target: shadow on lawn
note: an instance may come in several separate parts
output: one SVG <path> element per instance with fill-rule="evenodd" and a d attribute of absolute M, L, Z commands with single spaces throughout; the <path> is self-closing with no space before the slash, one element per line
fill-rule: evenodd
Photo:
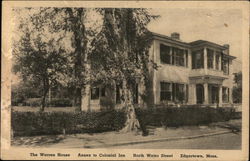
<path fill-rule="evenodd" d="M 16 137 L 11 140 L 11 145 L 14 146 L 21 146 L 19 145 L 26 146 L 37 146 L 48 145 L 58 143 L 64 139 L 64 137 L 60 135 L 55 136 L 53 135 L 49 136 L 43 136 L 27 137 Z"/>

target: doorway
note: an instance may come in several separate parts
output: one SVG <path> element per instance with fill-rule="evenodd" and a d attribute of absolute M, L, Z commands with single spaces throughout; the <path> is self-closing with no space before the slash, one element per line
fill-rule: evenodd
<path fill-rule="evenodd" d="M 219 87 L 214 85 L 212 85 L 211 88 L 211 102 L 212 104 L 219 103 Z"/>
<path fill-rule="evenodd" d="M 204 100 L 204 88 L 202 84 L 197 84 L 196 87 L 196 92 L 197 104 L 203 104 Z"/>

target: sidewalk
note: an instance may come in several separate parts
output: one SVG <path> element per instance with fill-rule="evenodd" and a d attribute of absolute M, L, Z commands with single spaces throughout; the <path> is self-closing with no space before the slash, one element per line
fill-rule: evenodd
<path fill-rule="evenodd" d="M 201 137 L 206 137 L 216 135 L 224 134 L 233 132 L 231 128 L 227 128 L 230 124 L 230 127 L 237 125 L 238 126 L 240 125 L 240 121 L 236 121 L 217 123 L 212 124 L 208 126 L 190 126 L 175 128 L 154 128 L 150 130 L 150 135 L 146 136 L 142 136 L 141 134 L 130 133 L 108 132 L 96 134 L 76 134 L 61 136 L 63 135 L 51 136 L 46 136 L 24 137 L 16 137 L 12 142 L 14 146 L 31 147 L 69 148 L 104 148 L 118 146 L 138 144 L 153 142 L 160 142 L 165 141 L 187 139 L 191 139 Z"/>

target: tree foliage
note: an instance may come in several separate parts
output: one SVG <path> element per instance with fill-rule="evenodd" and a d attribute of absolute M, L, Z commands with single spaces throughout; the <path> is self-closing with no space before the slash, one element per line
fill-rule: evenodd
<path fill-rule="evenodd" d="M 48 25 L 49 21 L 47 20 L 49 17 L 44 16 L 40 13 L 46 13 L 44 8 L 40 8 L 29 15 L 24 19 L 20 20 L 20 24 L 18 24 L 18 28 L 20 35 L 19 39 L 15 40 L 13 44 L 13 49 L 14 61 L 13 70 L 15 73 L 19 72 L 24 82 L 29 81 L 36 82 L 34 83 L 39 84 L 38 88 L 41 87 L 42 92 L 43 90 L 42 99 L 41 110 L 43 111 L 45 106 L 45 102 L 46 96 L 50 88 L 59 83 L 61 83 L 65 80 L 66 74 L 69 68 L 69 62 L 67 49 L 64 45 L 64 39 L 65 33 L 55 34 L 55 33 L 50 26 L 52 24 Z M 24 9 L 31 10 L 26 8 Z"/>
<path fill-rule="evenodd" d="M 93 80 L 95 80 L 104 83 L 114 82 L 122 85 L 122 101 L 127 112 L 127 120 L 125 128 L 125 131 L 129 131 L 140 128 L 139 122 L 136 118 L 133 99 L 133 87 L 136 82 L 142 79 L 147 80 L 148 68 L 151 63 L 154 64 L 149 58 L 148 50 L 151 44 L 151 34 L 147 28 L 147 24 L 154 19 L 158 17 L 156 16 L 150 15 L 146 9 L 124 8 L 109 8 L 105 9 L 98 9 L 99 13 L 103 16 L 103 25 L 101 31 L 91 45 L 95 47 L 90 55 L 91 65 L 91 69 L 95 74 Z"/>
<path fill-rule="evenodd" d="M 118 82 L 123 82 L 124 79 L 133 82 L 136 78 L 145 74 L 143 70 L 148 69 L 148 65 L 153 62 L 149 59 L 148 50 L 151 44 L 151 34 L 146 27 L 149 22 L 157 17 L 149 14 L 146 9 L 135 9 L 127 8 L 123 9 L 117 8 L 112 9 L 99 9 L 99 11 L 103 17 L 103 25 L 101 31 L 97 36 L 93 42 L 92 45 L 94 48 L 90 56 L 91 62 L 91 70 L 97 74 L 93 75 L 96 77 L 92 79 L 99 80 L 106 82 L 110 82 L 110 80 L 114 80 Z"/>
<path fill-rule="evenodd" d="M 241 103 L 242 101 L 242 72 L 237 72 L 239 73 L 235 73 L 234 76 L 234 81 L 236 85 L 233 87 L 233 102 L 236 103 Z"/>
<path fill-rule="evenodd" d="M 94 33 L 93 29 L 84 25 L 88 24 L 86 16 L 87 9 L 83 8 L 53 8 L 49 7 L 47 8 L 25 8 L 25 10 L 32 10 L 31 14 L 27 17 L 25 21 L 19 21 L 21 22 L 19 26 L 20 33 L 23 33 L 21 40 L 16 42 L 18 48 L 15 53 L 17 59 L 15 70 L 22 73 L 22 77 L 24 78 L 28 76 L 35 80 L 33 81 L 39 81 L 41 78 L 46 79 L 45 83 L 48 87 L 51 83 L 48 82 L 56 82 L 60 78 L 69 88 L 73 89 L 75 98 L 75 106 L 76 102 L 80 103 L 82 92 L 86 83 L 88 83 L 86 78 L 88 70 L 86 70 L 87 58 L 87 45 Z M 36 54 L 28 54 L 24 55 L 19 53 L 29 53 L 28 50 L 32 50 L 38 47 L 40 47 Z"/>
<path fill-rule="evenodd" d="M 81 100 L 81 96 L 86 93 L 85 85 L 95 83 L 110 84 L 110 82 L 117 84 L 122 84 L 122 97 L 123 103 L 128 112 L 131 111 L 134 116 L 134 108 L 132 96 L 134 84 L 141 81 L 146 84 L 149 66 L 156 67 L 155 63 L 149 59 L 148 51 L 151 44 L 151 34 L 147 28 L 148 23 L 157 17 L 149 13 L 147 9 L 135 8 L 101 8 L 92 10 L 97 17 L 101 17 L 100 25 L 93 24 L 88 24 L 88 18 L 91 22 L 91 14 L 87 13 L 92 9 L 78 8 L 52 8 L 39 8 L 25 21 L 21 21 L 19 29 L 22 29 L 22 34 L 20 41 L 16 41 L 15 50 L 16 63 L 14 70 L 22 73 L 24 79 L 31 78 L 38 82 L 42 82 L 44 93 L 44 100 L 48 89 L 55 82 L 59 82 L 59 79 L 66 81 L 69 86 L 74 87 L 76 100 Z"/>

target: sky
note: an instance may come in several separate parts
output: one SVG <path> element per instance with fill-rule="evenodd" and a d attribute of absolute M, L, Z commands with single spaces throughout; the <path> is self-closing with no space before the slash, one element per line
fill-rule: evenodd
<path fill-rule="evenodd" d="M 180 33 L 180 39 L 185 42 L 190 42 L 198 40 L 205 40 L 213 42 L 221 45 L 226 44 L 230 44 L 230 54 L 237 57 L 233 62 L 233 71 L 236 72 L 241 71 L 242 65 L 241 61 L 242 57 L 242 51 L 241 47 L 242 41 L 242 17 L 241 10 L 233 9 L 190 9 L 180 8 L 176 9 L 170 8 L 166 9 L 160 8 L 158 9 L 151 9 L 150 12 L 156 15 L 160 15 L 160 18 L 151 22 L 148 26 L 149 30 L 153 32 L 169 36 L 172 32 L 176 32 Z M 27 15 L 26 11 L 22 10 L 20 14 L 22 17 Z M 13 20 L 15 22 L 19 19 L 17 15 L 17 19 Z M 14 32 L 16 36 L 19 33 Z"/>
<path fill-rule="evenodd" d="M 160 15 L 160 18 L 151 22 L 148 26 L 150 31 L 169 36 L 172 32 L 176 32 L 180 33 L 180 39 L 185 42 L 190 42 L 198 40 L 205 40 L 213 42 L 221 45 L 226 44 L 230 44 L 230 54 L 238 58 L 234 60 L 233 65 L 234 71 L 236 72 L 241 70 L 241 66 L 242 52 L 241 46 L 242 42 L 242 17 L 241 10 L 233 9 L 212 9 L 174 9 L 170 9 L 152 9 L 151 12 L 157 15 Z"/>

